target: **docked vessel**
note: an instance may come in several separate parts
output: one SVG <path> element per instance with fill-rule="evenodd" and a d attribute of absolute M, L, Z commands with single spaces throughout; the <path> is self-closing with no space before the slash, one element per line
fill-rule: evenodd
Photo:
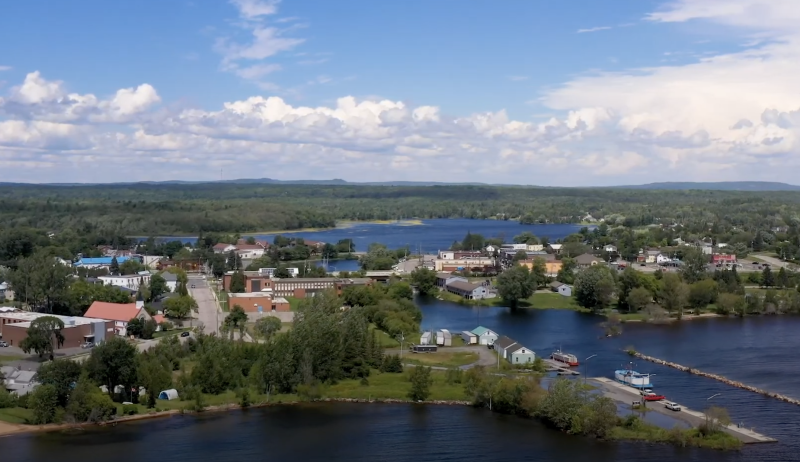
<path fill-rule="evenodd" d="M 579 364 L 577 357 L 575 355 L 562 352 L 560 349 L 551 354 L 551 359 L 567 364 L 570 366 L 578 366 Z"/>
<path fill-rule="evenodd" d="M 619 370 L 615 371 L 615 380 L 621 383 L 639 389 L 650 388 L 654 387 L 650 380 L 650 374 L 642 374 L 630 369 L 626 369 L 624 370 Z"/>

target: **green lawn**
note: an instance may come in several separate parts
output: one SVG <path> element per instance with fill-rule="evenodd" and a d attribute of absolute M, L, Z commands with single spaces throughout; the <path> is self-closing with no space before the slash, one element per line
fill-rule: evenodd
<path fill-rule="evenodd" d="M 220 306 L 222 310 L 226 312 L 230 310 L 230 309 L 229 305 L 228 307 L 229 299 L 227 292 L 223 290 L 220 290 L 216 292 L 218 298 L 220 302 Z"/>
<path fill-rule="evenodd" d="M 292 311 L 297 311 L 298 308 L 302 300 L 302 299 L 294 297 L 288 296 L 290 297 L 285 297 L 288 302 L 289 302 L 291 312 Z"/>
<path fill-rule="evenodd" d="M 403 358 L 403 362 L 413 364 L 429 366 L 450 367 L 456 367 L 475 363 L 480 358 L 477 352 L 450 352 L 443 348 L 434 353 L 413 353 L 405 354 Z"/>
<path fill-rule="evenodd" d="M 172 330 L 155 332 L 153 335 L 153 339 L 164 337 L 175 335 L 180 335 L 182 332 L 191 330 L 191 328 L 177 328 Z"/>
<path fill-rule="evenodd" d="M 27 358 L 25 356 L 17 355 L 0 355 L 0 363 L 9 362 L 23 359 Z"/>
<path fill-rule="evenodd" d="M 570 309 L 579 311 L 583 310 L 576 304 L 574 297 L 566 297 L 554 292 L 546 293 L 535 293 L 527 299 L 519 301 L 519 308 L 552 309 Z M 478 306 L 507 306 L 508 304 L 500 297 L 478 300 L 467 300 L 457 295 L 443 291 L 438 294 L 441 299 L 444 300 L 467 305 Z"/>
<path fill-rule="evenodd" d="M 573 297 L 566 297 L 554 292 L 549 293 L 536 293 L 526 301 L 530 304 L 529 308 L 546 309 L 562 309 L 583 310 L 578 305 Z"/>
<path fill-rule="evenodd" d="M 13 408 L 0 408 L 0 421 L 2 421 L 14 424 L 25 424 L 33 418 L 33 414 L 32 411 L 22 408 L 17 407 Z"/>
<path fill-rule="evenodd" d="M 370 330 L 373 331 L 373 330 L 377 332 L 378 341 L 383 348 L 396 348 L 400 347 L 400 342 L 397 340 L 391 337 L 387 333 L 379 329 L 373 324 L 370 325 Z M 409 338 L 407 338 L 405 342 L 406 344 L 418 341 L 418 339 L 414 340 Z"/>
<path fill-rule="evenodd" d="M 369 385 L 362 385 L 360 381 L 353 379 L 340 381 L 336 384 L 326 388 L 323 393 L 325 397 L 335 398 L 374 399 L 378 398 L 391 399 L 408 399 L 407 395 L 411 386 L 406 372 L 399 374 L 373 372 L 368 379 Z M 443 371 L 432 371 L 433 383 L 429 400 L 466 400 L 463 384 L 454 384 L 450 385 L 445 382 Z"/>

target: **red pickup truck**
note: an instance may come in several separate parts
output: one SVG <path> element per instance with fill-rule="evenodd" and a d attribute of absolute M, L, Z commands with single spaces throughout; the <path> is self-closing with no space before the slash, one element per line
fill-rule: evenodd
<path fill-rule="evenodd" d="M 657 401 L 666 400 L 665 396 L 657 394 L 653 392 L 643 392 L 645 391 L 641 392 L 642 396 L 645 401 Z"/>

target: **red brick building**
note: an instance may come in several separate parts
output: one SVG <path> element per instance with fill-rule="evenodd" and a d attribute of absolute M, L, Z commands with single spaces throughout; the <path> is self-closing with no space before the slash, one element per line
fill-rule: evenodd
<path fill-rule="evenodd" d="M 282 297 L 273 297 L 271 293 L 267 292 L 251 293 L 230 294 L 228 302 L 230 307 L 237 305 L 241 306 L 245 312 L 259 312 L 258 307 L 262 307 L 262 312 L 286 312 L 291 311 L 289 301 Z"/>
<path fill-rule="evenodd" d="M 46 316 L 52 316 L 61 320 L 65 326 L 61 333 L 64 337 L 64 342 L 61 348 L 78 348 L 86 341 L 96 343 L 101 342 L 115 335 L 114 326 L 114 321 L 81 317 L 70 317 L 30 312 L 16 311 L 18 312 L 0 313 L 0 336 L 12 346 L 18 346 L 27 336 L 27 330 L 35 319 Z"/>
<path fill-rule="evenodd" d="M 255 271 L 245 271 L 245 293 L 261 292 L 270 289 L 273 296 L 278 297 L 286 297 L 305 298 L 307 294 L 320 292 L 334 288 L 340 296 L 343 288 L 350 285 L 367 285 L 372 283 L 371 278 L 350 278 L 346 279 L 332 278 L 297 278 L 273 279 L 269 276 Z M 223 287 L 226 292 L 230 292 L 230 283 L 233 272 L 229 272 L 223 275 Z"/>
<path fill-rule="evenodd" d="M 733 264 L 737 263 L 736 255 L 724 254 L 713 254 L 712 257 L 712 264 Z"/>

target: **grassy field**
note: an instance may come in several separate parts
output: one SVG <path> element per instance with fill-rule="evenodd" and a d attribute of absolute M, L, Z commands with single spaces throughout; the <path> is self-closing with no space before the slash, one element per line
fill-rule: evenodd
<path fill-rule="evenodd" d="M 153 335 L 153 339 L 158 338 L 171 336 L 176 335 L 180 335 L 182 332 L 191 330 L 191 328 L 178 328 L 167 331 L 163 331 L 155 332 Z"/>
<path fill-rule="evenodd" d="M 579 311 L 584 310 L 576 304 L 574 297 L 566 297 L 554 292 L 542 292 L 535 293 L 527 299 L 519 301 L 519 308 L 548 309 L 569 309 Z M 443 300 L 467 305 L 478 306 L 509 306 L 502 298 L 498 297 L 490 299 L 474 300 L 467 300 L 457 295 L 442 291 L 438 295 Z"/>
<path fill-rule="evenodd" d="M 0 364 L 7 362 L 15 361 L 19 360 L 27 358 L 25 357 L 27 356 L 17 355 L 0 355 Z"/>
<path fill-rule="evenodd" d="M 411 387 L 407 377 L 407 372 L 399 374 L 379 373 L 374 371 L 368 380 L 369 385 L 362 385 L 360 380 L 344 380 L 325 389 L 324 396 L 332 398 L 351 398 L 366 399 L 370 398 L 399 399 L 408 399 L 407 395 Z M 429 400 L 466 400 L 463 384 L 446 384 L 443 371 L 432 371 L 433 383 Z"/>
<path fill-rule="evenodd" d="M 285 297 L 288 302 L 289 302 L 291 312 L 292 311 L 297 311 L 298 308 L 301 302 L 301 299 L 294 297 L 288 296 L 290 297 Z"/>
<path fill-rule="evenodd" d="M 400 342 L 397 340 L 391 337 L 387 333 L 376 328 L 375 324 L 370 324 L 370 331 L 376 331 L 377 335 L 378 341 L 383 348 L 396 348 L 400 347 Z M 405 344 L 412 342 L 417 342 L 419 338 L 414 339 L 406 338 Z"/>
<path fill-rule="evenodd" d="M 442 349 L 434 353 L 421 353 L 404 355 L 403 360 L 404 363 L 414 364 L 427 366 L 450 367 L 456 367 L 474 363 L 479 359 L 478 353 L 468 352 L 450 352 L 445 349 Z"/>
<path fill-rule="evenodd" d="M 2 421 L 14 424 L 24 424 L 31 420 L 33 416 L 32 411 L 22 408 L 0 408 L 0 421 Z"/>

